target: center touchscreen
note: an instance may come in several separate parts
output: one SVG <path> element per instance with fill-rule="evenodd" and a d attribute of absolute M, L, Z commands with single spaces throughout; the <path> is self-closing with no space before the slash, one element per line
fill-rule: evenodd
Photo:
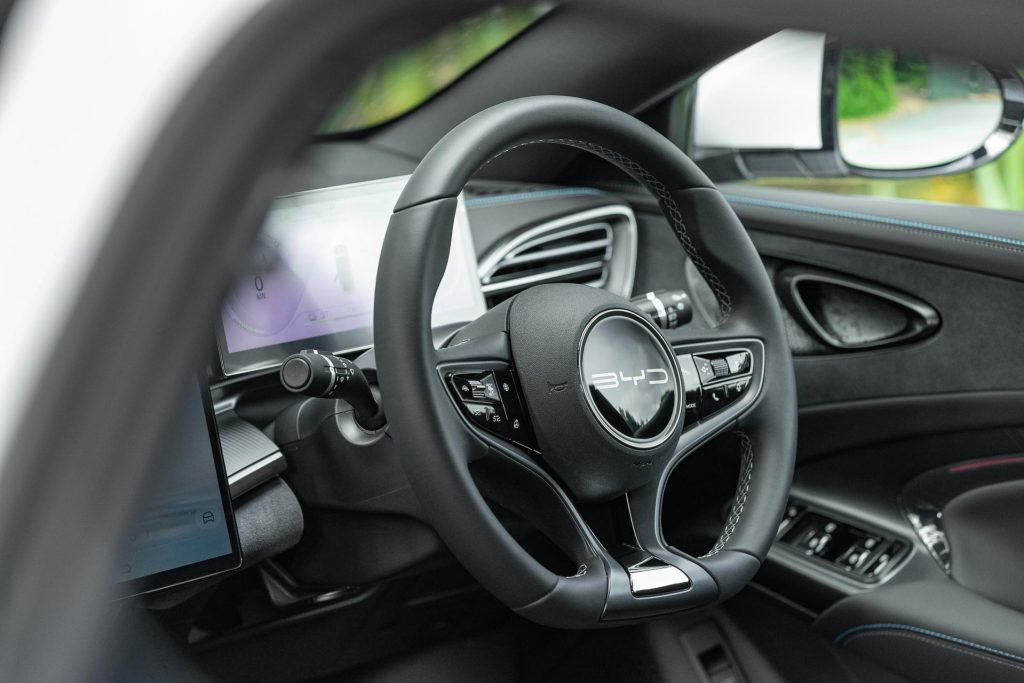
<path fill-rule="evenodd" d="M 158 468 L 146 493 L 144 507 L 137 516 L 114 569 L 116 592 L 123 595 L 150 591 L 236 568 L 240 562 L 240 554 L 215 419 L 205 381 L 192 381 L 163 443 Z"/>
<path fill-rule="evenodd" d="M 277 199 L 268 214 L 249 266 L 238 278 L 223 306 L 219 342 L 221 365 L 225 375 L 276 365 L 289 354 L 307 348 L 338 352 L 372 345 L 373 301 L 379 257 L 390 216 L 408 176 L 293 194 Z M 476 270 L 477 264 L 465 209 L 460 198 L 448 266 L 436 296 L 433 311 L 433 325 L 471 321 L 484 312 L 485 306 Z"/>

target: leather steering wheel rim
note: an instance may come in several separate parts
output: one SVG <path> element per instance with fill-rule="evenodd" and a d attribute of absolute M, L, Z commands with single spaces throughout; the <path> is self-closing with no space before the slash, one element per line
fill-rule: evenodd
<path fill-rule="evenodd" d="M 375 355 L 392 437 L 402 450 L 407 477 L 430 523 L 469 572 L 510 608 L 535 621 L 559 627 L 594 627 L 707 605 L 735 594 L 754 576 L 766 556 L 785 507 L 795 459 L 796 403 L 792 364 L 779 308 L 769 279 L 747 233 L 719 191 L 684 153 L 652 128 L 613 108 L 578 98 L 543 96 L 510 101 L 483 111 L 453 129 L 422 160 L 403 191 L 391 219 L 381 255 L 375 298 Z M 675 349 L 724 348 L 733 341 L 754 353 L 756 391 L 720 417 L 678 428 L 671 453 L 655 459 L 650 478 L 625 491 L 638 544 L 655 562 L 683 571 L 690 584 L 684 589 L 644 596 L 631 589 L 632 572 L 614 559 L 581 520 L 562 482 L 517 450 L 466 426 L 444 384 L 440 369 L 456 362 L 483 368 L 525 365 L 538 346 L 515 341 L 528 335 L 516 330 L 572 297 L 583 321 L 602 315 L 631 315 L 629 303 L 563 287 L 530 289 L 469 325 L 447 349 L 435 350 L 431 332 L 431 305 L 447 263 L 457 198 L 473 174 L 496 156 L 524 145 L 564 144 L 593 153 L 614 164 L 652 191 L 679 241 L 718 299 L 723 321 L 711 331 L 668 330 L 662 338 Z M 743 452 L 740 479 L 726 526 L 711 552 L 693 558 L 666 544 L 660 529 L 661 495 L 670 472 L 683 457 L 715 435 L 735 431 Z M 580 572 L 562 577 L 545 568 L 516 542 L 495 517 L 471 476 L 470 464 L 497 452 L 548 487 L 579 536 Z M 529 383 L 535 380 L 525 376 L 521 380 L 539 404 L 545 400 Z M 529 399 L 526 407 L 535 419 L 546 419 Z"/>

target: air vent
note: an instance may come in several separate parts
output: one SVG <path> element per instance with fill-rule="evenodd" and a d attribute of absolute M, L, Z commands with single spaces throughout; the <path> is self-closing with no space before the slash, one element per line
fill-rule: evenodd
<path fill-rule="evenodd" d="M 625 206 L 617 205 L 593 209 L 563 217 L 531 228 L 513 237 L 490 252 L 480 263 L 479 273 L 488 308 L 531 286 L 544 283 L 567 282 L 602 287 L 624 296 L 631 294 L 636 260 L 636 223 L 632 210 Z"/>

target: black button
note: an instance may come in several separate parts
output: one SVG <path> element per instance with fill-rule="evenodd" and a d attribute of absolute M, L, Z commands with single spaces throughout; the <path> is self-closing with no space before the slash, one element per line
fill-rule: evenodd
<path fill-rule="evenodd" d="M 700 377 L 692 356 L 688 354 L 676 356 L 685 391 L 689 392 L 694 389 L 699 389 L 701 384 Z"/>
<path fill-rule="evenodd" d="M 304 388 L 309 381 L 312 374 L 312 370 L 308 362 L 302 358 L 292 358 L 286 362 L 281 372 L 281 377 L 287 388 L 294 389 L 299 389 Z"/>
<path fill-rule="evenodd" d="M 469 385 L 472 400 L 484 400 L 487 398 L 486 393 L 486 386 L 481 381 L 474 379 L 468 379 L 467 381 Z"/>
<path fill-rule="evenodd" d="M 482 394 L 474 397 L 478 400 L 486 400 L 500 403 L 502 399 L 499 394 L 496 384 L 495 377 L 493 373 L 488 372 L 481 377 L 478 383 L 478 387 L 474 387 L 474 391 L 478 391 Z"/>
<path fill-rule="evenodd" d="M 496 371 L 494 377 L 497 391 L 501 397 L 507 420 L 507 430 L 509 437 L 514 441 L 533 450 L 538 450 L 537 442 L 524 407 L 521 403 L 512 372 L 508 371 Z"/>
<path fill-rule="evenodd" d="M 537 450 L 537 442 L 525 413 L 517 401 L 510 400 L 505 404 L 507 421 L 506 425 L 508 436 L 514 441 L 531 449 Z"/>
<path fill-rule="evenodd" d="M 731 354 L 725 358 L 731 375 L 737 375 L 745 373 L 749 371 L 751 367 L 751 356 L 747 351 Z"/>
<path fill-rule="evenodd" d="M 495 403 L 501 403 L 501 398 L 498 392 L 493 373 L 488 372 L 480 373 L 464 373 L 451 376 L 451 382 L 457 396 L 463 401 L 468 400 Z"/>
<path fill-rule="evenodd" d="M 684 425 L 696 423 L 701 417 L 701 382 L 694 359 L 690 354 L 676 356 L 685 392 L 685 404 Z"/>
<path fill-rule="evenodd" d="M 494 406 L 488 416 L 488 423 L 484 426 L 494 433 L 506 438 L 510 437 L 507 419 L 505 412 L 501 406 Z"/>
<path fill-rule="evenodd" d="M 726 377 L 730 374 L 729 365 L 725 358 L 715 358 L 710 361 L 716 378 Z"/>
<path fill-rule="evenodd" d="M 700 379 L 702 383 L 707 383 L 713 381 L 716 376 L 710 360 L 699 356 L 692 356 Z"/>
<path fill-rule="evenodd" d="M 489 421 L 488 413 L 493 414 L 494 410 L 492 406 L 485 404 L 470 402 L 465 402 L 464 405 L 467 412 L 471 419 L 480 426 L 485 426 Z"/>
<path fill-rule="evenodd" d="M 703 410 L 703 415 L 707 416 L 728 404 L 730 393 L 727 386 L 721 384 L 720 386 L 704 389 L 702 398 Z"/>
<path fill-rule="evenodd" d="M 735 400 L 743 395 L 748 387 L 750 382 L 749 378 L 739 380 L 728 385 L 729 397 L 730 400 Z"/>
<path fill-rule="evenodd" d="M 498 371 L 494 373 L 494 379 L 498 393 L 503 401 L 514 399 L 518 402 L 515 385 L 510 371 Z"/>
<path fill-rule="evenodd" d="M 455 393 L 461 401 L 473 400 L 473 392 L 472 381 L 467 375 L 455 375 L 450 379 L 455 390 Z"/>
<path fill-rule="evenodd" d="M 479 426 L 491 432 L 503 437 L 507 437 L 508 433 L 506 417 L 503 409 L 499 406 L 484 403 L 480 403 L 467 401 L 463 403 L 469 416 L 472 421 Z"/>

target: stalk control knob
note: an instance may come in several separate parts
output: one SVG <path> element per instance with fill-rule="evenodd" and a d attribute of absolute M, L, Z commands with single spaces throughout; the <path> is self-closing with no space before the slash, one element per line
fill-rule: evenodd
<path fill-rule="evenodd" d="M 279 374 L 282 385 L 289 391 L 317 398 L 342 399 L 351 405 L 357 423 L 366 430 L 375 431 L 383 427 L 386 422 L 383 411 L 373 395 L 369 383 L 361 369 L 353 362 L 345 358 L 313 350 L 305 350 L 285 358 Z"/>

